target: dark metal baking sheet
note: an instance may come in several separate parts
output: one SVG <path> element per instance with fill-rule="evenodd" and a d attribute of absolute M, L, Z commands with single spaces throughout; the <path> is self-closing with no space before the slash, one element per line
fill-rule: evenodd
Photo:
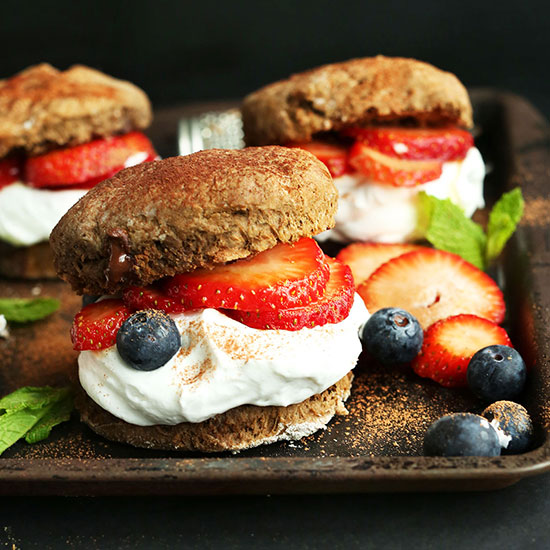
<path fill-rule="evenodd" d="M 486 192 L 489 201 L 507 189 L 521 184 L 527 202 L 524 220 L 509 246 L 499 269 L 509 307 L 506 326 L 516 347 L 524 354 L 530 367 L 528 386 L 521 398 L 533 416 L 537 431 L 536 449 L 523 455 L 490 458 L 437 458 L 420 456 L 423 433 L 433 420 L 452 411 L 480 411 L 480 404 L 465 390 L 449 390 L 416 376 L 408 370 L 383 369 L 360 359 L 348 408 L 351 414 L 333 419 L 328 428 L 299 442 L 280 443 L 234 454 L 207 455 L 150 451 L 112 443 L 96 436 L 75 417 L 68 423 L 55 429 L 50 440 L 31 446 L 20 442 L 0 456 L 0 493 L 41 494 L 192 494 L 478 490 L 499 488 L 550 469 L 550 370 L 549 366 L 550 316 L 550 199 L 546 191 L 546 181 L 550 176 L 550 134 L 548 124 L 529 103 L 517 96 L 490 89 L 472 91 L 477 130 L 477 142 L 491 171 L 487 179 Z M 68 329 L 80 302 L 63 282 L 18 283 L 0 280 L 0 295 L 53 295 L 62 298 L 63 310 L 45 321 L 12 329 L 12 338 L 0 341 L 0 394 L 6 393 L 24 384 L 62 384 L 75 374 L 75 354 L 70 348 Z M 159 110 L 150 134 L 164 156 L 175 154 L 177 123 L 179 116 L 226 104 L 209 104 Z"/>

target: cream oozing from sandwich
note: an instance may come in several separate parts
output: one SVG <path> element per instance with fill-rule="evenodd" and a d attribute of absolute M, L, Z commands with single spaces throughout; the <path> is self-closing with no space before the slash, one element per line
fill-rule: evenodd
<path fill-rule="evenodd" d="M 463 210 L 467 216 L 471 217 L 475 210 L 484 207 L 483 190 L 483 182 L 485 175 L 485 167 L 479 150 L 473 146 L 462 161 L 444 162 L 441 175 L 438 179 L 413 187 L 396 187 L 374 181 L 358 172 L 335 178 L 334 182 L 339 192 L 339 196 L 335 227 L 318 235 L 316 239 L 323 241 L 329 239 L 345 242 L 352 241 L 399 242 L 411 241 L 421 237 L 418 233 L 418 192 L 423 191 L 440 199 L 449 199 Z"/>
<path fill-rule="evenodd" d="M 48 240 L 50 233 L 61 218 L 79 199 L 87 193 L 88 189 L 65 189 L 61 187 L 54 189 L 37 188 L 27 185 L 21 181 L 16 181 L 0 189 L 0 239 L 14 246 L 30 246 Z M 129 157 L 124 164 L 125 168 L 139 164 L 147 160 L 148 153 L 139 152 Z"/>
<path fill-rule="evenodd" d="M 349 314 L 342 322 L 294 331 L 253 329 L 213 309 L 195 310 L 172 316 L 181 334 L 181 349 L 165 364 L 155 371 L 139 371 L 129 366 L 119 355 L 116 346 L 100 351 L 81 351 L 79 358 L 79 374 L 81 385 L 89 396 L 101 407 L 120 419 L 135 425 L 174 425 L 184 422 L 198 423 L 238 406 L 247 404 L 261 406 L 286 406 L 300 402 L 329 388 L 353 369 L 362 348 L 357 332 L 370 316 L 363 302 L 357 294 Z"/>
<path fill-rule="evenodd" d="M 0 239 L 14 246 L 30 246 L 47 240 L 52 230 L 67 210 L 73 206 L 88 191 L 84 189 L 53 190 L 33 188 L 20 182 L 14 182 L 0 190 Z"/>

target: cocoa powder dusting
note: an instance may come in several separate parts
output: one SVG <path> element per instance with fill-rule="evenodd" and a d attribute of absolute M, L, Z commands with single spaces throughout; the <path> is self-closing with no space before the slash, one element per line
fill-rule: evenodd
<path fill-rule="evenodd" d="M 415 456 L 422 455 L 423 437 L 430 424 L 440 417 L 448 413 L 465 411 L 478 412 L 475 408 L 478 404 L 467 391 L 443 388 L 431 381 L 417 377 L 409 367 L 393 368 L 367 363 L 363 357 L 356 369 L 350 397 L 345 404 L 350 414 L 335 416 L 326 429 L 316 433 L 300 442 L 305 456 L 309 454 L 330 457 L 347 456 L 352 457 L 371 456 Z"/>
<path fill-rule="evenodd" d="M 534 199 L 527 201 L 522 222 L 530 226 L 546 226 L 550 225 L 550 199 L 542 197 Z"/>

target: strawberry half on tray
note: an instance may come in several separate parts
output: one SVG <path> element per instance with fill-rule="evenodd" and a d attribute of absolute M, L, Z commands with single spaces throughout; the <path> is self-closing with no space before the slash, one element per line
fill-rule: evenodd
<path fill-rule="evenodd" d="M 468 363 L 476 352 L 488 346 L 498 345 L 511 346 L 511 341 L 504 328 L 498 325 L 504 320 L 505 305 L 502 293 L 497 285 L 487 274 L 455 254 L 423 246 L 413 245 L 370 243 L 355 243 L 343 249 L 337 257 L 348 263 L 354 273 L 360 273 L 356 289 L 374 318 L 385 319 L 381 325 L 388 334 L 382 336 L 374 332 L 375 323 L 367 323 L 363 334 L 373 336 L 375 341 L 400 333 L 397 343 L 392 340 L 391 344 L 399 351 L 401 345 L 406 346 L 409 333 L 405 329 L 406 324 L 392 326 L 394 317 L 405 319 L 410 315 L 424 331 L 422 347 L 411 363 L 414 372 L 447 387 L 465 386 Z M 366 349 L 388 348 L 389 343 L 372 345 L 365 341 Z M 376 360 L 380 354 L 372 353 Z M 386 354 L 383 359 L 390 362 Z"/>

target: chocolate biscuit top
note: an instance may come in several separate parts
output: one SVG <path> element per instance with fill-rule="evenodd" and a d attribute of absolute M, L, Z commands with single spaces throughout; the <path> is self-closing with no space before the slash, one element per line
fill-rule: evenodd
<path fill-rule="evenodd" d="M 152 117 L 149 100 L 143 91 L 131 83 L 113 78 L 88 67 L 77 65 L 62 72 L 47 64 L 40 64 L 29 68 L 10 78 L 0 81 L 0 158 L 18 148 L 30 154 L 38 154 L 59 146 L 73 146 L 96 138 L 148 127 Z"/>
<path fill-rule="evenodd" d="M 412 120 L 421 124 L 433 125 L 452 124 L 464 127 L 472 127 L 472 108 L 466 89 L 453 74 L 440 70 L 429 64 L 412 59 L 378 56 L 322 66 L 269 85 L 247 96 L 244 100 L 242 110 L 246 144 L 251 145 L 284 144 L 294 141 L 309 141 L 317 132 L 338 131 L 346 127 L 385 123 L 398 123 Z"/>
<path fill-rule="evenodd" d="M 158 279 L 199 268 L 206 268 L 256 254 L 281 242 L 293 242 L 304 236 L 310 237 L 333 226 L 337 200 L 337 191 L 325 166 L 312 155 L 302 150 L 277 147 L 263 147 L 240 150 L 207 150 L 190 155 L 141 164 L 124 170 L 96 186 L 65 214 L 53 231 L 50 238 L 56 268 L 60 277 L 69 282 L 77 292 L 89 294 L 115 294 L 129 284 L 146 285 Z"/>

